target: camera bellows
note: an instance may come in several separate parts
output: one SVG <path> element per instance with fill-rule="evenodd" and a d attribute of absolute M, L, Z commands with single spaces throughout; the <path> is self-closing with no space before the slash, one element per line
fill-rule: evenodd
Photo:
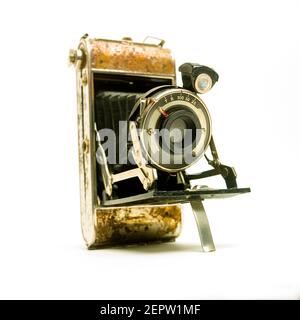
<path fill-rule="evenodd" d="M 118 137 L 119 131 L 119 121 L 127 121 L 131 111 L 134 105 L 141 95 L 140 93 L 117 92 L 107 91 L 102 91 L 97 94 L 95 104 L 95 118 L 98 130 L 105 129 L 110 129 L 114 131 Z"/>
<path fill-rule="evenodd" d="M 128 129 L 128 119 L 134 105 L 141 95 L 140 93 L 117 92 L 107 91 L 102 91 L 97 94 L 95 104 L 95 119 L 98 131 L 99 129 L 102 144 L 107 141 L 110 141 L 109 146 L 113 153 L 108 154 L 107 150 L 105 151 L 108 157 L 109 163 L 113 172 L 118 172 L 123 170 L 126 168 L 125 164 L 129 165 L 128 160 L 128 147 L 127 143 Z M 119 137 L 124 138 L 125 143 L 120 142 Z"/>

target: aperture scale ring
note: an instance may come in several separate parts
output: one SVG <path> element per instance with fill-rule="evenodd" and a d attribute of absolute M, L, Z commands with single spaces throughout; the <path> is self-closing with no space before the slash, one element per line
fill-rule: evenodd
<path fill-rule="evenodd" d="M 163 90 L 147 98 L 148 100 L 148 105 L 142 113 L 139 122 L 139 128 L 142 129 L 141 139 L 141 143 L 146 155 L 153 165 L 159 169 L 169 172 L 175 172 L 183 170 L 189 167 L 199 159 L 204 153 L 209 144 L 211 136 L 211 119 L 207 108 L 202 100 L 195 94 L 185 89 L 177 88 Z M 152 149 L 150 151 L 157 151 L 158 147 L 154 140 L 146 132 L 155 127 L 155 123 L 161 115 L 162 112 L 166 112 L 170 108 L 177 104 L 182 105 L 191 110 L 199 119 L 204 132 L 203 137 L 197 146 L 192 150 L 195 155 L 195 160 L 191 163 L 181 165 L 183 166 L 172 167 L 161 164 L 154 160 L 151 156 L 147 146 Z M 160 152 L 163 152 L 162 148 Z"/>

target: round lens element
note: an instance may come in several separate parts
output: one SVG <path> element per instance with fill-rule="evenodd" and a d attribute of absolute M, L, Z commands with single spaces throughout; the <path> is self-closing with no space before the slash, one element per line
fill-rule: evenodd
<path fill-rule="evenodd" d="M 212 85 L 212 81 L 211 77 L 207 74 L 206 73 L 202 73 L 198 75 L 195 81 L 195 88 L 198 93 L 202 93 L 202 94 L 207 92 L 211 89 Z"/>
<path fill-rule="evenodd" d="M 185 105 L 179 104 L 173 106 L 170 110 L 167 118 L 163 120 L 159 128 L 161 130 L 166 130 L 166 136 L 162 138 L 163 142 L 165 140 L 169 141 L 169 150 L 176 154 L 176 149 L 180 151 L 180 147 L 186 147 L 193 143 L 191 139 L 195 137 L 195 130 L 201 126 L 199 122 L 197 125 L 197 115 L 189 110 Z M 163 144 L 167 147 L 168 142 Z M 190 138 L 189 142 L 188 138 Z"/>
<path fill-rule="evenodd" d="M 174 120 L 170 127 L 170 138 L 171 142 L 176 143 L 182 142 L 184 131 L 186 128 L 186 124 L 184 120 L 180 119 L 175 119 L 177 120 Z"/>

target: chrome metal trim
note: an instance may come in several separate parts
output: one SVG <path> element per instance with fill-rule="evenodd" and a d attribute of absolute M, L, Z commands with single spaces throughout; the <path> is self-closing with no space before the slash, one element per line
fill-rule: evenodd
<path fill-rule="evenodd" d="M 159 47 L 158 45 L 150 43 L 137 42 L 130 40 L 132 41 L 126 41 L 132 45 L 137 45 L 155 47 Z M 116 43 L 124 43 L 124 40 L 123 39 L 119 40 L 106 39 L 102 38 L 89 38 L 94 40 L 97 41 L 113 42 Z M 125 38 L 127 38 L 126 36 Z"/>
<path fill-rule="evenodd" d="M 203 204 L 201 199 L 200 198 L 197 200 L 191 200 L 190 203 L 197 224 L 201 245 L 201 251 L 206 252 L 216 251 L 215 247 L 211 232 L 209 223 Z"/>
<path fill-rule="evenodd" d="M 142 149 L 140 143 L 138 134 L 135 122 L 134 121 L 130 121 L 130 125 L 129 125 L 133 146 L 133 152 L 132 154 L 137 166 L 141 172 L 141 176 L 140 174 L 139 177 L 142 183 L 145 190 L 146 190 L 150 189 L 156 179 L 157 176 L 156 169 L 149 167 L 146 165 L 146 161 L 143 156 Z"/>
<path fill-rule="evenodd" d="M 131 76 L 136 76 L 145 77 L 162 79 L 171 80 L 173 81 L 175 77 L 170 74 L 169 76 L 164 74 L 150 73 L 144 73 L 132 71 L 127 71 L 111 69 L 104 69 L 92 68 L 91 71 L 92 73 L 101 74 L 109 74 L 118 75 L 116 74 Z"/>

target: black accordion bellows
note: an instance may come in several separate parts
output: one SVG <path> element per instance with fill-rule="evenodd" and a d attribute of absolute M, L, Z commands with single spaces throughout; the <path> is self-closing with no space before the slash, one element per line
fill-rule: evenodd
<path fill-rule="evenodd" d="M 113 91 L 100 91 L 96 96 L 96 112 L 95 119 L 97 124 L 98 130 L 106 128 L 113 129 L 118 135 L 118 121 L 127 121 L 131 111 L 134 105 L 141 95 L 140 93 L 117 92 Z"/>
<path fill-rule="evenodd" d="M 96 95 L 95 104 L 95 119 L 98 130 L 105 129 L 110 129 L 114 131 L 116 136 L 116 155 L 117 165 L 113 166 L 112 171 L 119 171 L 123 166 L 118 165 L 119 157 L 119 136 L 122 135 L 122 136 L 126 135 L 127 137 L 128 132 L 121 132 L 119 126 L 119 121 L 128 121 L 130 113 L 136 102 L 140 97 L 142 93 L 115 92 L 117 91 L 101 91 Z M 122 146 L 121 145 L 123 153 L 128 150 Z"/>

